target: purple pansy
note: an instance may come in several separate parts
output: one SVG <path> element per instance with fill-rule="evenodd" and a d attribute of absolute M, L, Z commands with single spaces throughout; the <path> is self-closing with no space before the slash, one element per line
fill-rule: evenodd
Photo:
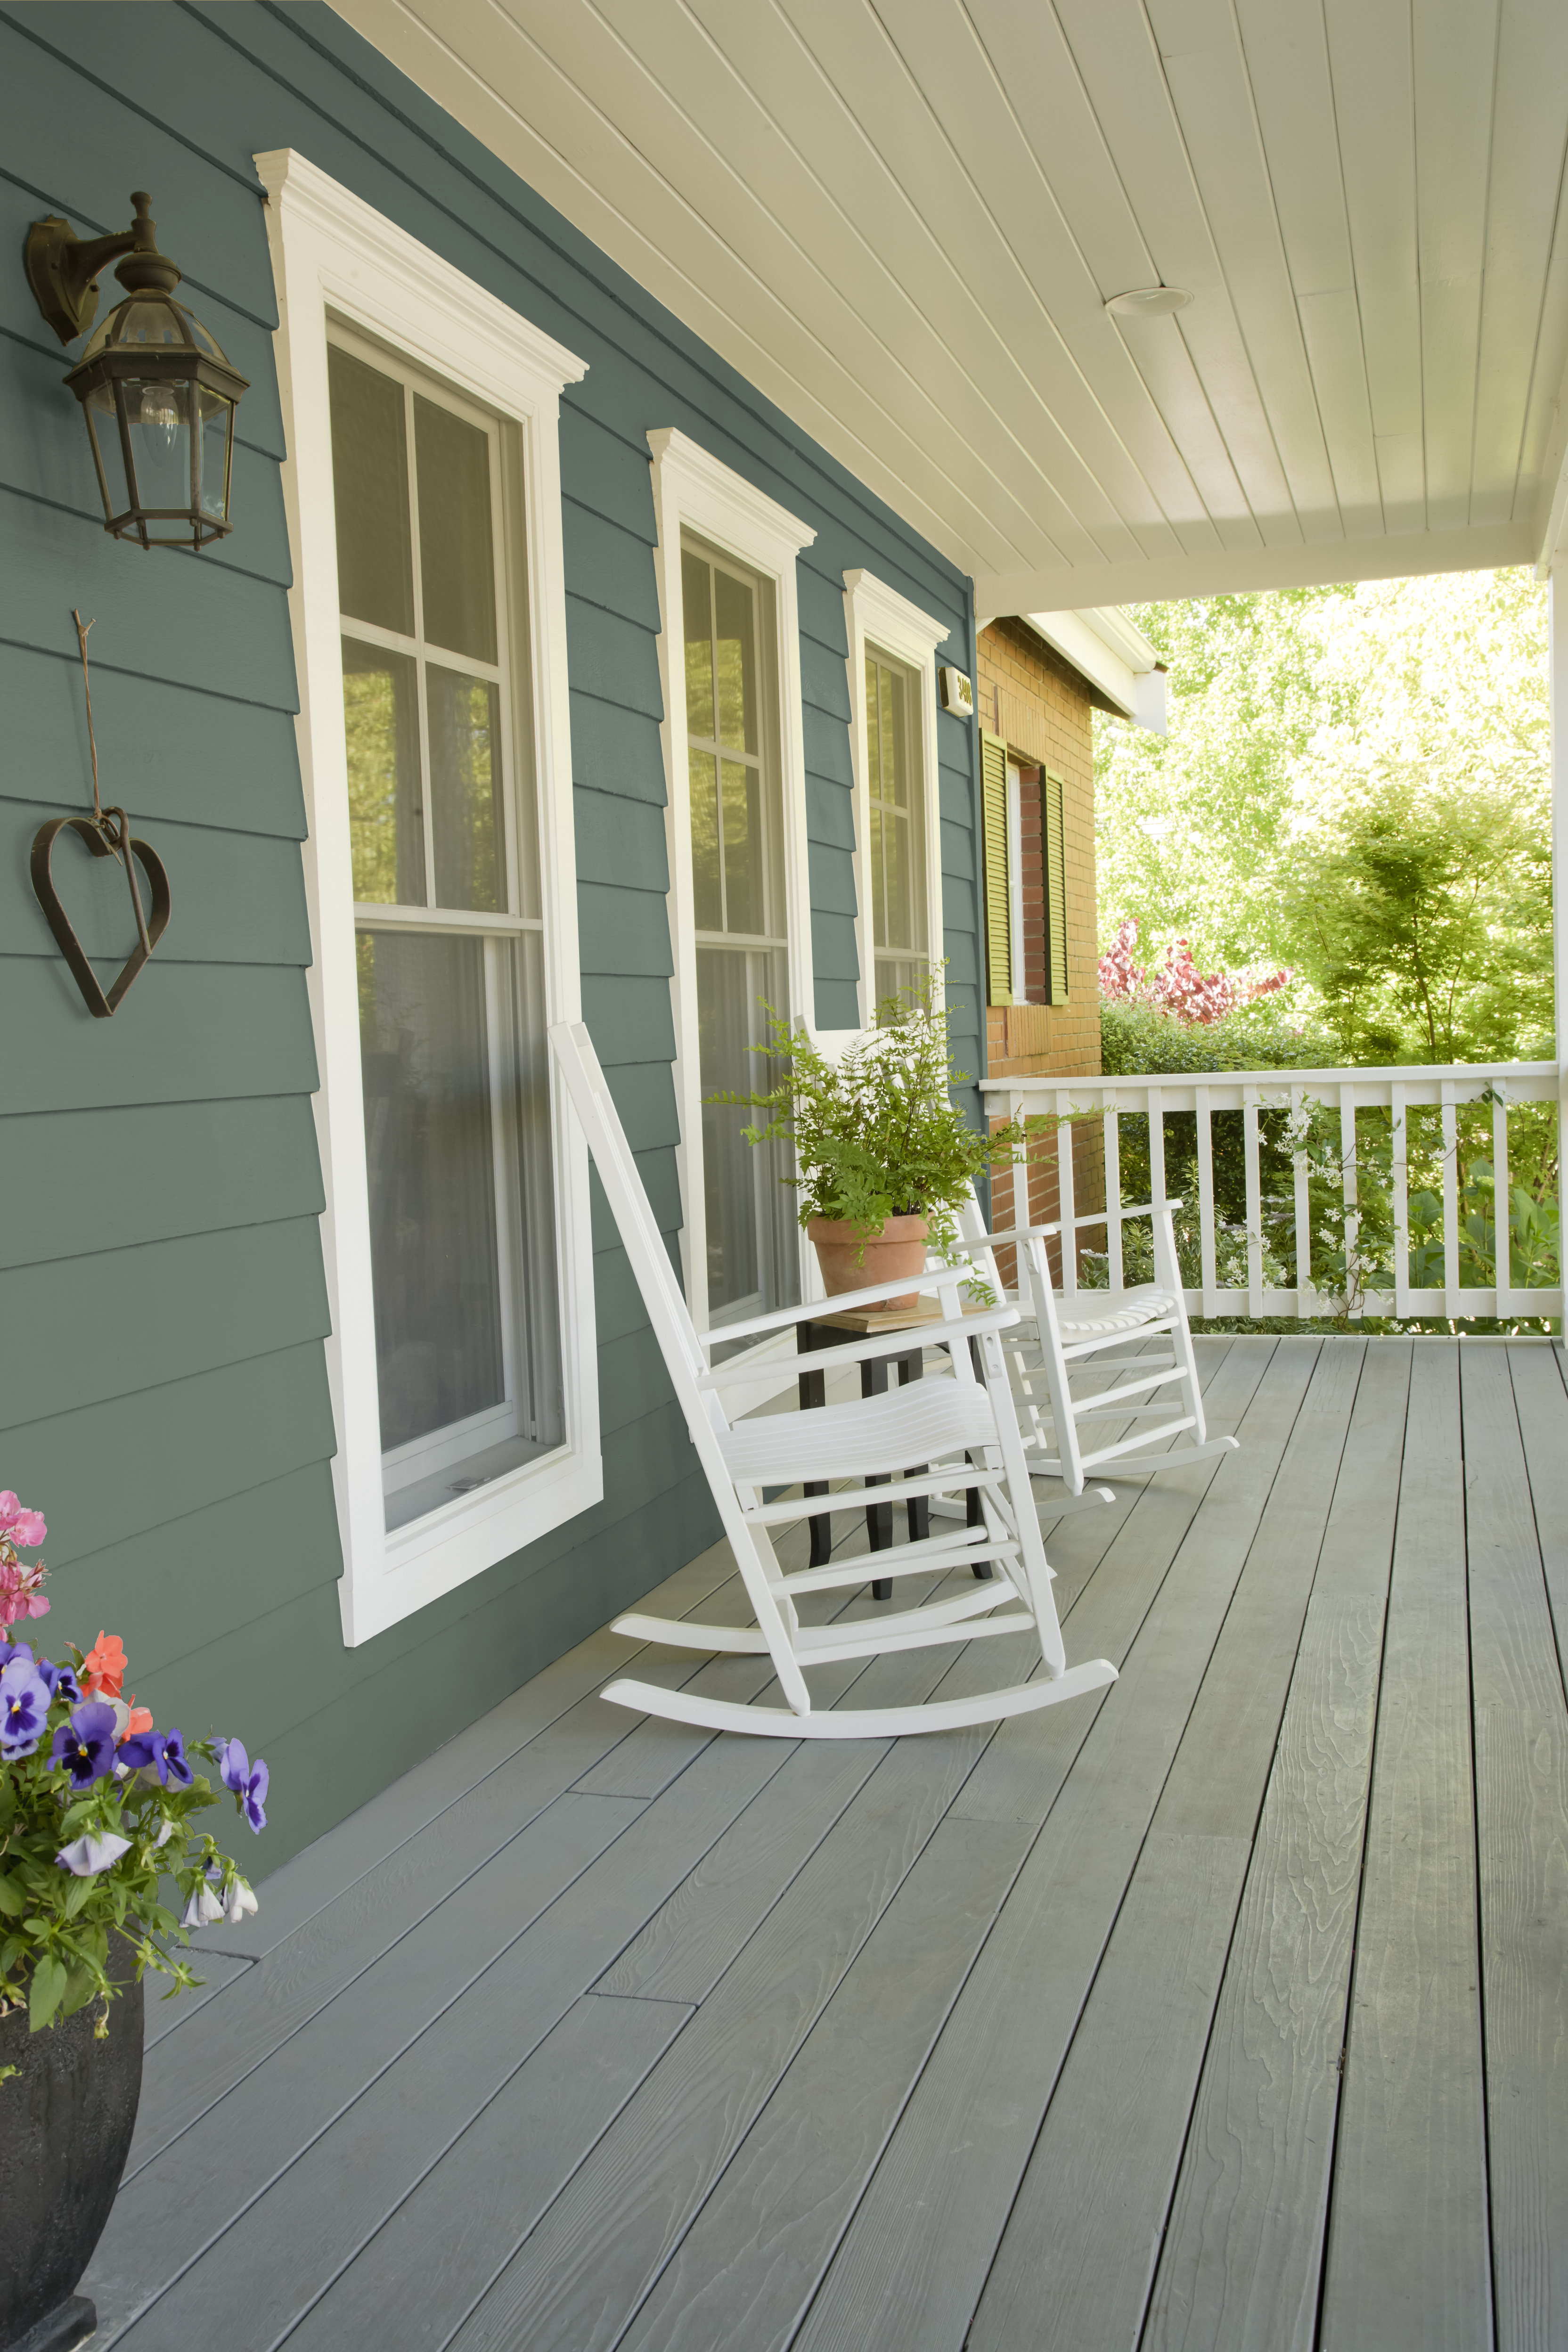
<path fill-rule="evenodd" d="M 0 1672 L 0 1751 L 8 1760 L 18 1760 L 36 1752 L 46 1726 L 51 1696 L 48 1685 L 29 1656 L 15 1655 Z"/>
<path fill-rule="evenodd" d="M 37 1661 L 37 1671 L 47 1684 L 53 1697 L 65 1697 L 74 1705 L 81 1702 L 83 1696 L 73 1668 L 68 1664 L 58 1664 L 41 1658 Z"/>
<path fill-rule="evenodd" d="M 229 1739 L 223 1744 L 219 1758 L 220 1771 L 224 1783 L 240 1798 L 242 1810 L 253 1831 L 258 1833 L 267 1824 L 264 1802 L 269 1785 L 268 1767 L 258 1758 L 252 1768 L 244 1747 L 237 1739 Z"/>
<path fill-rule="evenodd" d="M 56 1731 L 51 1749 L 51 1761 L 68 1769 L 74 1789 L 83 1790 L 111 1771 L 115 1761 L 116 1715 L 112 1706 L 99 1702 L 89 1702 L 75 1707 L 68 1723 Z"/>
<path fill-rule="evenodd" d="M 182 1735 L 177 1727 L 163 1735 L 155 1730 L 133 1735 L 121 1743 L 118 1753 L 120 1762 L 130 1770 L 152 1767 L 164 1787 L 173 1780 L 176 1785 L 188 1786 L 194 1781 L 194 1771 L 185 1755 Z"/>

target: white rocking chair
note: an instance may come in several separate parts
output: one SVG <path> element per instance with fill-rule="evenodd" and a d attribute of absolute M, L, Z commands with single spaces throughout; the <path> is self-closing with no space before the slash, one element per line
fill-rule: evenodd
<path fill-rule="evenodd" d="M 1033 1711 L 1109 1685 L 1117 1670 L 1102 1659 L 1068 1669 L 1022 1442 L 997 1333 L 1018 1321 L 1016 1308 L 963 1316 L 959 1267 L 868 1286 L 835 1301 L 838 1307 L 869 1305 L 912 1288 L 939 1293 L 942 1320 L 921 1327 L 923 1347 L 951 1342 L 949 1370 L 882 1396 L 731 1423 L 718 1392 L 751 1379 L 776 1386 L 780 1359 L 774 1346 L 760 1370 L 742 1356 L 710 1367 L 710 1349 L 743 1339 L 777 1340 L 806 1310 L 791 1307 L 699 1335 L 689 1318 L 585 1026 L 556 1024 L 549 1039 L 587 1140 L 757 1622 L 750 1629 L 667 1620 L 633 1612 L 615 1621 L 613 1630 L 633 1638 L 712 1652 L 769 1654 L 787 1706 L 731 1703 L 623 1677 L 601 1694 L 611 1702 L 700 1727 L 792 1738 L 879 1738 L 960 1727 Z M 811 1666 L 932 1644 L 1033 1631 L 1044 1667 L 1043 1678 L 975 1696 L 881 1709 L 814 1708 L 805 1676 Z M 816 1568 L 785 1573 L 774 1549 L 771 1530 L 823 1511 L 823 1500 L 763 1500 L 766 1490 L 848 1476 L 863 1483 L 832 1496 L 833 1509 L 917 1498 L 963 1486 L 981 1493 L 983 1523 Z M 908 1574 L 989 1565 L 992 1576 L 957 1597 L 883 1616 L 813 1627 L 799 1623 L 795 1596 Z M 822 1371 L 888 1353 L 885 1334 L 802 1356 L 801 1370 Z M 984 1378 L 976 1378 L 966 1339 L 977 1338 Z"/>
<path fill-rule="evenodd" d="M 1047 1238 L 1063 1234 L 1063 1249 L 1072 1246 L 1077 1229 L 1107 1223 L 1106 1213 L 989 1234 L 976 1200 L 961 1218 L 963 1247 L 979 1261 L 997 1297 L 1005 1296 L 993 1253 L 1008 1244 L 1016 1248 L 1021 1326 L 1005 1342 L 1016 1405 L 1033 1476 L 1062 1479 L 1068 1496 L 1083 1496 L 1086 1475 L 1147 1475 L 1239 1448 L 1234 1435 L 1208 1436 L 1174 1238 L 1171 1202 L 1122 1209 L 1121 1218 L 1151 1217 L 1155 1282 L 1110 1292 L 1080 1291 L 1067 1300 L 1053 1290 Z M 1074 1395 L 1073 1371 L 1130 1340 L 1168 1337 L 1171 1356 L 1117 1360 L 1138 1376 L 1106 1388 Z M 1079 1431 L 1094 1420 L 1146 1421 L 1152 1425 L 1086 1452 Z M 1171 1437 L 1191 1431 L 1189 1443 L 1160 1452 Z"/>

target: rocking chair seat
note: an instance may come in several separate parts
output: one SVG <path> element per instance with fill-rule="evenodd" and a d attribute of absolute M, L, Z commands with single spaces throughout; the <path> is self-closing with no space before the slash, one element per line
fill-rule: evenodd
<path fill-rule="evenodd" d="M 1069 1345 L 1077 1339 L 1133 1331 L 1178 1313 L 1180 1303 L 1173 1294 L 1155 1286 L 1143 1285 L 1118 1294 L 1115 1306 L 1108 1304 L 1100 1313 L 1083 1311 L 1084 1294 L 1080 1293 L 1071 1309 L 1058 1308 L 1058 1324 L 1063 1342 Z"/>
<path fill-rule="evenodd" d="M 931 1381 L 863 1400 L 823 1407 L 805 1414 L 772 1415 L 741 1422 L 719 1438 L 726 1466 L 738 1483 L 757 1486 L 856 1475 L 879 1475 L 997 1443 L 993 1399 L 983 1386 Z"/>

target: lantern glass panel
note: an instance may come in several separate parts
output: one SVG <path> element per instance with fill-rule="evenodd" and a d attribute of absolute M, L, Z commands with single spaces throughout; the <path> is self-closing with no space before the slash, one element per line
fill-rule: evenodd
<path fill-rule="evenodd" d="M 192 502 L 191 420 L 193 386 L 188 381 L 126 379 L 122 385 L 136 482 L 137 502 L 147 516 L 148 537 L 155 541 L 189 540 Z M 158 509 L 174 509 L 172 517 L 155 520 Z"/>
<path fill-rule="evenodd" d="M 101 471 L 107 520 L 113 521 L 126 514 L 133 503 L 133 490 L 127 481 L 118 414 L 112 384 L 95 385 L 84 404 L 84 411 Z"/>
<path fill-rule="evenodd" d="M 233 404 L 226 397 L 205 386 L 198 387 L 200 423 L 199 451 L 199 502 L 203 515 L 219 522 L 226 522 L 228 510 Z"/>

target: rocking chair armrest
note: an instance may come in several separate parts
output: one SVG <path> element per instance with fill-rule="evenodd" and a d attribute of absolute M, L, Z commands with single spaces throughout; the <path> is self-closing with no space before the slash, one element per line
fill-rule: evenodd
<path fill-rule="evenodd" d="M 834 1314 L 869 1306 L 891 1297 L 900 1297 L 913 1290 L 931 1290 L 970 1279 L 963 1265 L 929 1269 L 915 1275 L 905 1274 L 820 1301 L 807 1302 L 698 1332 L 697 1337 L 704 1348 L 729 1344 L 736 1339 L 760 1338 L 784 1331 L 804 1320 L 812 1320 L 814 1307 Z"/>
<path fill-rule="evenodd" d="M 754 1354 L 730 1359 L 698 1376 L 697 1388 L 706 1392 L 746 1381 L 776 1378 L 781 1370 L 806 1372 L 826 1372 L 856 1363 L 899 1353 L 900 1341 L 909 1349 L 934 1347 L 961 1339 L 984 1336 L 1015 1327 L 1021 1319 L 1018 1307 L 1005 1304 L 979 1314 L 964 1314 L 960 1320 L 911 1324 L 900 1330 L 877 1333 L 795 1358 L 755 1350 Z"/>

